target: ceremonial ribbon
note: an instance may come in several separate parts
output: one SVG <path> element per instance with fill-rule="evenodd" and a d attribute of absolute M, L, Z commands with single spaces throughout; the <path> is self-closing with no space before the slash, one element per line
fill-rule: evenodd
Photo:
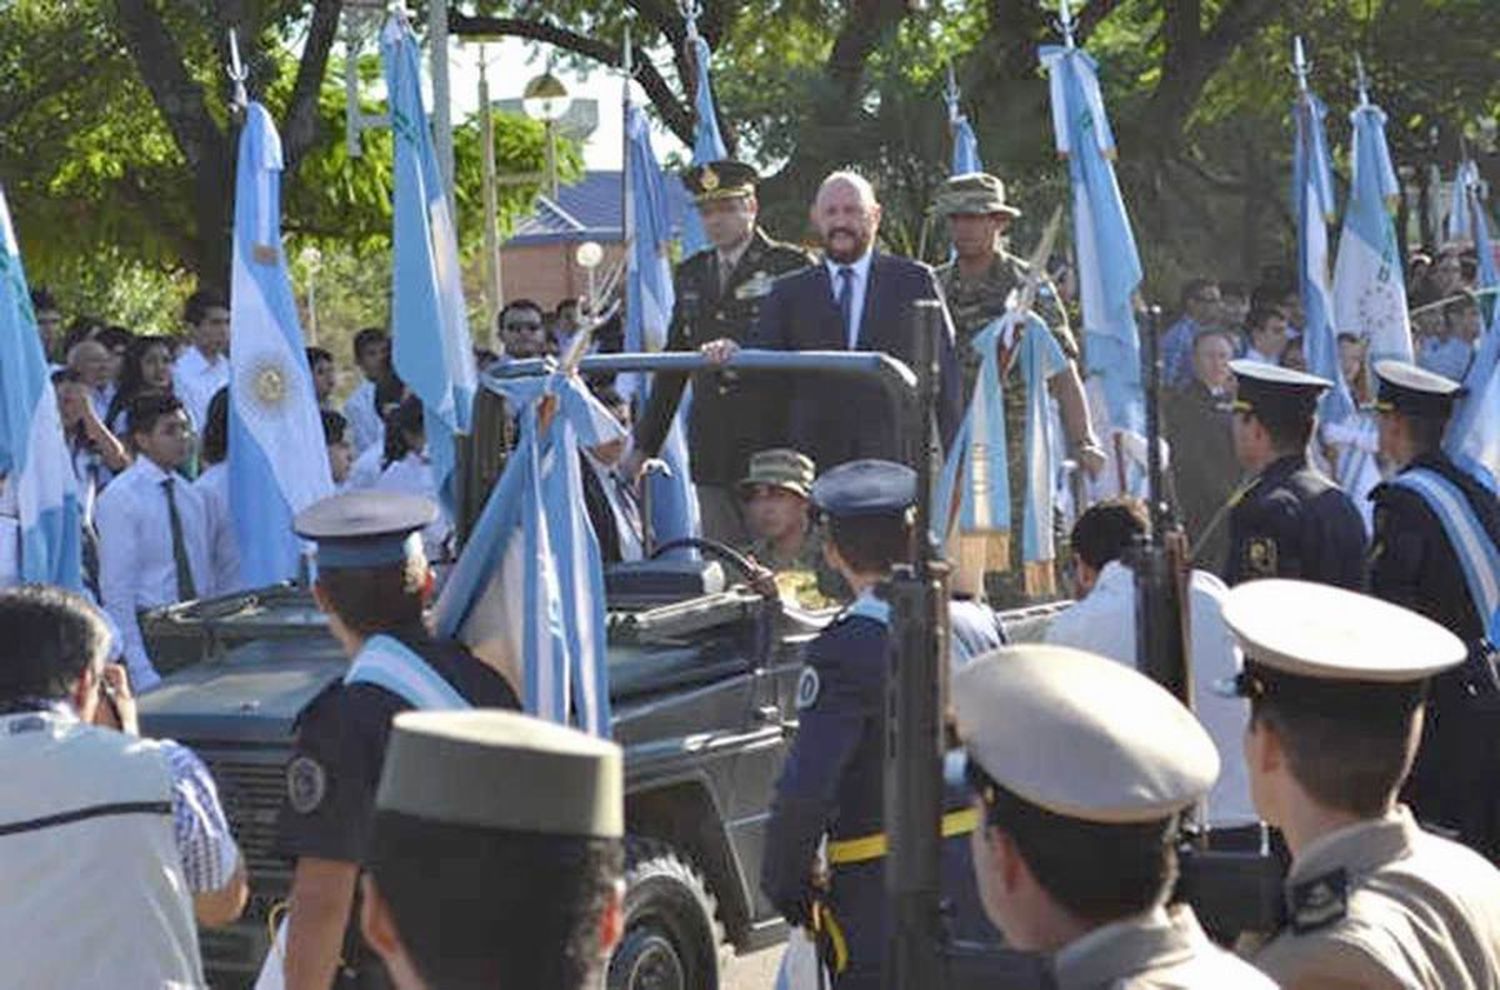
<path fill-rule="evenodd" d="M 956 507 L 960 535 L 976 538 L 983 552 L 983 570 L 1004 570 L 1008 568 L 1011 512 L 1000 350 L 1001 339 L 1010 321 L 1008 315 L 992 321 L 969 342 L 982 359 L 973 396 L 942 474 L 936 514 L 938 542 L 945 545 Z"/>
<path fill-rule="evenodd" d="M 1055 497 L 1055 472 L 1047 387 L 1048 379 L 1067 366 L 1067 359 L 1053 335 L 1039 319 L 1032 315 L 1019 343 L 1019 360 L 1026 387 L 1027 410 L 1025 431 L 1025 502 L 1023 522 L 1023 581 L 1026 594 L 1032 597 L 1055 594 L 1053 514 Z"/>

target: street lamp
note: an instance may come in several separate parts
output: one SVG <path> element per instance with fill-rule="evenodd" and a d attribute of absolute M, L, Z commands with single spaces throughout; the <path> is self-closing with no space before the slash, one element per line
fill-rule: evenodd
<path fill-rule="evenodd" d="M 543 122 L 546 134 L 546 172 L 554 202 L 559 194 L 556 155 L 555 133 L 556 125 L 569 108 L 572 99 L 563 83 L 549 72 L 545 72 L 527 82 L 522 95 L 522 107 L 527 116 Z"/>

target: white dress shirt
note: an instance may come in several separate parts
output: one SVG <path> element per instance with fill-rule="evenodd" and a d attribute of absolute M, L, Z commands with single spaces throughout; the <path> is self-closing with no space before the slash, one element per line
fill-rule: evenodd
<path fill-rule="evenodd" d="M 384 427 L 375 403 L 375 383 L 367 378 L 353 391 L 345 403 L 342 412 L 351 429 L 353 447 L 356 455 L 362 454 L 371 447 L 382 445 L 384 437 Z"/>
<path fill-rule="evenodd" d="M 1193 570 L 1189 584 L 1189 607 L 1191 634 L 1188 657 L 1192 672 L 1194 712 L 1218 747 L 1222 770 L 1208 798 L 1210 824 L 1221 827 L 1249 824 L 1257 820 L 1242 754 L 1241 742 L 1249 707 L 1243 698 L 1225 698 L 1212 691 L 1215 682 L 1237 675 L 1241 667 L 1240 653 L 1222 616 L 1222 602 L 1229 589 L 1219 578 L 1205 571 Z M 1136 667 L 1136 601 L 1134 572 L 1118 560 L 1106 564 L 1089 594 L 1054 617 L 1046 633 L 1046 642 L 1088 651 Z"/>
<path fill-rule="evenodd" d="M 583 461 L 596 477 L 610 507 L 617 533 L 620 558 L 622 562 L 643 560 L 644 555 L 641 515 L 638 504 L 627 500 L 631 497 L 622 492 L 617 467 L 606 465 L 585 448 Z"/>
<path fill-rule="evenodd" d="M 124 642 L 124 656 L 134 687 L 140 691 L 159 680 L 147 654 L 137 618 L 138 611 L 174 603 L 179 600 L 167 497 L 161 483 L 171 478 L 189 566 L 196 589 L 200 596 L 213 586 L 206 513 L 201 493 L 180 476 L 166 471 L 142 455 L 131 467 L 115 478 L 100 496 L 96 508 L 100 566 L 99 585 L 102 604 L 119 626 Z"/>
<path fill-rule="evenodd" d="M 204 596 L 229 594 L 241 590 L 240 560 L 233 516 L 230 509 L 228 462 L 222 461 L 206 468 L 193 484 L 202 499 L 207 529 L 207 541 L 213 582 L 210 588 L 201 590 Z"/>
<path fill-rule="evenodd" d="M 173 368 L 173 394 L 183 403 L 195 428 L 201 431 L 206 423 L 208 406 L 215 393 L 229 384 L 229 361 L 226 355 L 220 355 L 211 363 L 196 346 L 190 346 L 180 354 Z"/>
<path fill-rule="evenodd" d="M 439 517 L 422 531 L 423 547 L 430 563 L 446 559 L 446 543 L 454 528 L 439 498 L 429 461 L 420 453 L 410 452 L 403 458 L 388 465 L 373 485 L 373 490 L 397 492 L 422 496 L 431 500 L 439 506 Z"/>
<path fill-rule="evenodd" d="M 841 286 L 840 270 L 846 267 L 852 270 L 851 301 L 851 313 L 850 324 L 847 330 L 846 346 L 851 350 L 857 350 L 859 345 L 863 311 L 869 280 L 873 252 L 868 250 L 860 258 L 846 265 L 825 258 L 824 262 L 829 271 L 834 302 L 837 307 Z"/>
<path fill-rule="evenodd" d="M 384 447 L 383 443 L 374 445 L 357 455 L 351 466 L 350 472 L 343 485 L 342 491 L 349 492 L 374 488 L 378 482 L 384 469 Z"/>

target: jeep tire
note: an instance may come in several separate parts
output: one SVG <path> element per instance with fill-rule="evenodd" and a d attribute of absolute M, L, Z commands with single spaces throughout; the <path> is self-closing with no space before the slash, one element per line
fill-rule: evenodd
<path fill-rule="evenodd" d="M 625 894 L 623 908 L 623 936 L 609 963 L 607 990 L 717 990 L 719 983 L 719 948 L 722 937 L 715 913 L 715 902 L 701 874 L 671 846 L 660 842 L 632 837 L 626 840 Z"/>

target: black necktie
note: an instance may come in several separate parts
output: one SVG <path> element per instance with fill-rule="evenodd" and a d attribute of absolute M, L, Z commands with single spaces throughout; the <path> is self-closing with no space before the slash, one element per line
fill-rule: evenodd
<path fill-rule="evenodd" d="M 167 478 L 160 483 L 165 493 L 169 516 L 169 523 L 176 580 L 178 601 L 189 601 L 197 598 L 197 593 L 186 549 L 181 520 L 175 498 L 174 478 Z"/>
<path fill-rule="evenodd" d="M 838 270 L 839 278 L 839 285 L 837 301 L 842 321 L 844 336 L 844 341 L 847 347 L 853 350 L 857 342 L 853 337 L 853 280 L 854 272 L 851 266 L 840 266 Z"/>

